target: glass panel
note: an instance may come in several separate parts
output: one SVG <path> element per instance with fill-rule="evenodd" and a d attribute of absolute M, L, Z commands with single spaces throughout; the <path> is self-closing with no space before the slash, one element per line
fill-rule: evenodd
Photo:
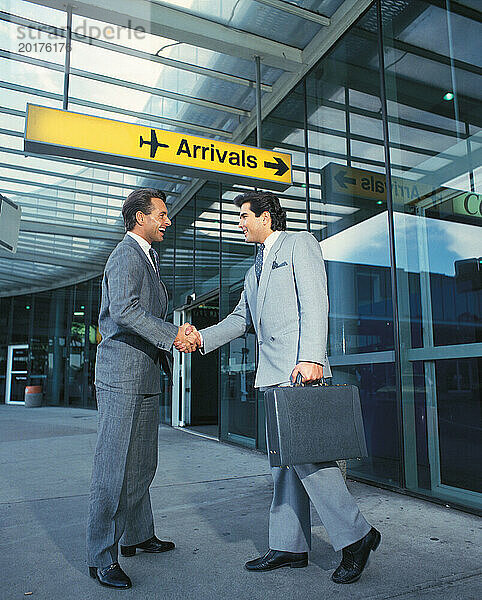
<path fill-rule="evenodd" d="M 381 135 L 380 101 L 377 72 L 377 42 L 375 36 L 366 36 L 366 30 L 373 21 L 373 8 L 317 66 L 307 78 L 308 131 L 310 175 L 310 209 L 311 230 L 320 242 L 326 263 L 330 305 L 329 328 L 329 353 L 334 372 L 334 380 L 339 383 L 353 383 L 359 387 L 366 429 L 369 458 L 352 462 L 350 466 L 352 473 L 364 478 L 399 485 L 401 480 L 394 356 L 393 321 L 387 210 L 385 198 L 384 156 Z M 361 64 L 370 65 L 371 76 L 358 77 L 357 73 Z"/>
<path fill-rule="evenodd" d="M 254 333 L 250 332 L 220 348 L 221 418 L 221 438 L 250 447 L 255 447 L 257 434 L 256 411 L 256 393 L 254 389 L 254 382 L 256 363 L 256 339 Z M 239 221 L 239 210 L 231 201 L 241 192 L 232 190 L 223 192 L 221 219 L 222 253 L 220 311 L 221 319 L 230 313 L 239 301 L 243 286 L 245 273 L 253 263 L 255 252 L 254 245 L 246 244 L 237 226 Z"/>
<path fill-rule="evenodd" d="M 221 434 L 223 439 L 251 447 L 255 447 L 256 439 L 256 405 L 257 395 L 254 388 L 255 372 L 256 340 L 254 333 L 246 333 L 245 335 L 234 340 L 221 348 L 222 424 Z M 225 299 L 225 309 L 227 314 L 233 310 L 240 298 L 242 286 L 230 286 L 224 293 Z"/>
<path fill-rule="evenodd" d="M 29 332 L 30 312 L 32 309 L 32 299 L 30 295 L 26 295 L 24 296 L 19 296 L 14 299 L 14 306 L 13 323 L 15 324 L 12 330 L 12 335 L 9 344 L 28 344 Z"/>
<path fill-rule="evenodd" d="M 206 184 L 196 196 L 196 219 L 195 224 L 196 234 L 195 275 L 195 289 L 197 298 L 205 293 L 219 289 L 219 251 L 220 229 L 220 186 L 216 184 Z"/>
<path fill-rule="evenodd" d="M 34 295 L 33 310 L 34 308 L 34 320 L 33 335 L 30 341 L 30 353 L 31 357 L 30 370 L 30 385 L 41 385 L 45 393 L 48 367 L 49 329 L 49 311 L 51 299 L 51 292 L 42 292 Z"/>
<path fill-rule="evenodd" d="M 11 321 L 10 317 L 12 302 L 12 298 L 8 297 L 9 298 L 0 298 L 0 402 L 5 402 L 6 373 L 7 365 L 7 356 L 10 337 L 10 331 L 9 326 Z"/>
<path fill-rule="evenodd" d="M 192 89 L 203 90 L 195 96 L 203 99 L 250 110 L 254 106 L 255 98 L 255 92 L 244 86 L 181 69 L 159 63 L 153 60 L 149 60 L 149 55 L 141 58 L 127 54 L 119 54 L 119 49 L 117 45 L 111 49 L 97 47 L 74 40 L 72 44 L 72 67 L 91 73 L 103 75 L 145 86 L 161 91 L 173 92 L 185 95 L 188 99 L 193 97 Z M 164 44 L 163 38 L 155 37 L 156 45 L 152 55 Z M 176 113 L 160 112 L 161 116 L 176 118 Z M 189 56 L 182 54 L 182 60 L 191 64 L 196 64 L 195 60 L 189 62 Z M 157 114 L 152 106 L 149 111 Z M 123 60 L 118 60 L 121 55 Z M 110 103 L 104 99 L 104 103 Z M 83 81 L 88 82 L 87 78 Z"/>
<path fill-rule="evenodd" d="M 14 348 L 12 354 L 12 371 L 17 372 L 26 372 L 28 369 L 28 358 L 29 352 L 28 348 Z"/>
<path fill-rule="evenodd" d="M 219 375 L 219 350 L 202 355 L 198 352 L 189 355 L 190 359 L 190 395 L 189 425 L 207 434 L 217 438 L 218 434 L 219 391 L 218 387 Z M 192 323 L 200 330 L 218 323 L 219 319 L 218 298 L 214 298 L 186 312 L 186 321 Z"/>
<path fill-rule="evenodd" d="M 254 0 L 212 0 L 208 3 L 202 0 L 167 0 L 166 3 L 174 8 L 183 9 L 196 16 L 203 17 L 215 22 L 260 36 L 268 37 L 267 33 L 269 30 L 269 38 L 284 43 L 289 39 L 289 45 L 304 48 L 320 29 L 320 25 L 258 2 Z M 324 14 L 324 7 L 317 3 L 316 10 Z"/>
<path fill-rule="evenodd" d="M 100 310 L 102 277 L 98 277 L 89 282 L 89 296 L 87 308 L 86 321 L 88 324 L 88 345 L 86 349 L 87 373 L 86 389 L 84 391 L 84 408 L 96 408 L 95 389 L 94 383 L 95 375 L 95 363 L 97 347 L 101 340 L 101 338 L 98 327 L 98 319 Z"/>
<path fill-rule="evenodd" d="M 482 450 L 482 425 L 480 395 L 482 372 L 482 361 L 479 357 L 472 359 L 436 361 L 435 368 L 438 387 L 437 415 L 438 419 L 440 474 L 440 485 L 453 487 L 482 493 L 482 481 L 480 469 L 480 458 Z"/>
<path fill-rule="evenodd" d="M 59 27 L 64 27 L 66 23 L 66 17 L 65 12 L 36 4 L 22 0 L 4 0 L 2 4 L 5 8 L 1 8 L 4 10 L 15 15 L 21 16 L 47 24 Z"/>
<path fill-rule="evenodd" d="M 170 426 L 172 422 L 171 418 L 172 412 L 172 385 L 167 376 L 162 370 L 160 374 L 161 380 L 160 407 L 160 422 Z"/>
<path fill-rule="evenodd" d="M 62 72 L 54 71 L 50 69 L 31 64 L 9 60 L 11 59 L 0 58 L 0 71 L 2 74 L 2 79 L 13 84 L 25 86 L 49 92 L 62 94 L 64 76 Z M 32 98 L 30 102 L 36 102 Z M 37 100 L 36 103 L 42 103 Z"/>
<path fill-rule="evenodd" d="M 482 235 L 482 189 L 476 173 L 480 167 L 481 127 L 480 116 L 480 86 L 474 83 L 473 76 L 481 68 L 481 56 L 467 40 L 478 39 L 482 32 L 480 23 L 427 2 L 408 2 L 396 19 L 386 19 L 384 37 L 392 170 L 392 192 L 395 211 L 395 234 L 402 357 L 406 481 L 409 488 L 469 506 L 481 505 L 480 489 L 474 485 L 482 472 L 475 453 L 480 452 L 480 360 L 482 349 L 482 281 L 481 277 Z M 389 2 L 383 4 L 385 13 L 389 10 Z"/>
<path fill-rule="evenodd" d="M 194 292 L 194 199 L 191 199 L 189 203 L 176 215 L 176 240 L 175 263 L 175 281 L 174 306 L 178 307 L 187 303 L 187 296 Z"/>
<path fill-rule="evenodd" d="M 271 148 L 275 150 L 289 152 L 292 158 L 292 166 L 294 170 L 294 185 L 281 193 L 277 193 L 281 204 L 287 213 L 287 231 L 306 230 L 306 188 L 304 138 L 304 102 L 303 87 L 300 83 L 288 96 L 263 122 L 262 131 L 263 148 Z"/>
<path fill-rule="evenodd" d="M 394 363 L 374 363 L 345 366 L 336 366 L 333 370 L 333 383 L 346 383 L 355 385 L 359 387 L 368 453 L 368 458 L 349 461 L 348 466 L 352 474 L 362 478 L 396 485 L 400 485 L 400 459 L 398 425 L 398 414 L 396 398 L 396 380 Z"/>
<path fill-rule="evenodd" d="M 25 399 L 25 388 L 28 384 L 28 374 L 20 374 L 12 374 L 11 381 L 10 402 L 23 402 Z"/>
<path fill-rule="evenodd" d="M 41 17 L 41 13 L 34 16 L 35 21 L 39 21 L 39 25 L 34 24 L 30 27 L 3 20 L 0 21 L 0 47 L 19 56 L 13 56 L 9 59 L 13 71 L 19 64 L 16 58 L 21 60 L 25 57 L 38 59 L 58 64 L 63 64 L 65 60 L 65 51 L 66 45 L 65 38 L 45 31 L 40 27 Z M 65 27 L 67 14 L 55 11 L 51 12 L 59 15 L 61 19 L 49 19 L 42 22 L 51 25 L 55 22 L 61 23 L 61 27 Z M 10 12 L 8 8 L 4 8 L 4 2 L 1 9 Z M 30 6 L 28 2 L 24 2 L 23 5 Z M 41 8 L 37 5 L 37 8 L 40 12 Z M 21 5 L 20 1 L 14 4 Z"/>
<path fill-rule="evenodd" d="M 48 374 L 46 388 L 47 402 L 52 405 L 56 405 L 63 404 L 64 398 L 64 382 L 66 347 L 66 325 L 70 294 L 67 288 L 52 290 L 49 312 L 49 322 L 50 324 L 48 345 Z"/>

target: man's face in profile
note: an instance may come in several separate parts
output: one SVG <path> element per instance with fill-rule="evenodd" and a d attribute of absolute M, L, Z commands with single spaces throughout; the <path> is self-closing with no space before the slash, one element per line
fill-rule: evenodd
<path fill-rule="evenodd" d="M 264 242 L 267 236 L 271 233 L 269 213 L 266 211 L 257 218 L 255 214 L 251 209 L 250 201 L 241 205 L 240 212 L 238 227 L 243 231 L 246 243 L 260 243 Z"/>
<path fill-rule="evenodd" d="M 154 242 L 163 242 L 165 231 L 172 223 L 168 217 L 167 208 L 165 202 L 159 198 L 151 198 L 151 212 L 148 214 L 140 213 L 138 220 L 139 225 L 141 225 L 143 237 L 151 244 Z"/>

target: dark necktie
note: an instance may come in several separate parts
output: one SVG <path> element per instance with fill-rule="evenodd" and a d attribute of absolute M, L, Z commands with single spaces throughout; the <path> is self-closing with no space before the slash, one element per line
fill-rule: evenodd
<path fill-rule="evenodd" d="M 259 247 L 255 260 L 255 271 L 258 283 L 259 285 L 259 282 L 262 270 L 263 264 L 263 252 L 265 247 L 266 246 L 262 243 Z"/>
<path fill-rule="evenodd" d="M 149 250 L 149 254 L 154 266 L 158 278 L 160 278 L 159 268 L 158 255 L 156 251 L 151 247 Z"/>

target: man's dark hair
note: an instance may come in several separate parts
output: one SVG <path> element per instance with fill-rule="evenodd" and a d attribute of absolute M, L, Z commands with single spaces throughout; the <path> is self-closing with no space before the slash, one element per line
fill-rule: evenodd
<path fill-rule="evenodd" d="M 159 198 L 165 202 L 166 197 L 163 191 L 153 188 L 140 188 L 130 193 L 124 202 L 122 209 L 122 213 L 126 231 L 130 231 L 136 226 L 136 214 L 139 210 L 145 214 L 150 214 L 152 210 L 151 198 Z"/>
<path fill-rule="evenodd" d="M 280 202 L 277 196 L 270 192 L 247 192 L 236 197 L 233 202 L 239 209 L 245 203 L 250 202 L 250 208 L 254 213 L 256 217 L 259 217 L 263 212 L 268 211 L 271 217 L 271 228 L 274 232 L 278 230 L 282 231 L 286 230 L 286 211 L 281 207 Z"/>

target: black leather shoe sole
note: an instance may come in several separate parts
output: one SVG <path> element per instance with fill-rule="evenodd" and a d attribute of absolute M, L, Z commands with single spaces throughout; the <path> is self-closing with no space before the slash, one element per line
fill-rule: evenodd
<path fill-rule="evenodd" d="M 251 572 L 264 572 L 271 571 L 276 569 L 285 567 L 298 568 L 303 568 L 308 566 L 308 559 L 303 559 L 299 561 L 290 561 L 276 565 L 268 565 L 264 567 L 252 566 L 253 567 L 248 566 L 248 563 L 245 564 L 245 569 Z"/>
<path fill-rule="evenodd" d="M 100 585 L 111 588 L 112 589 L 128 589 L 132 587 L 132 585 L 130 582 L 125 584 L 112 584 L 105 582 L 102 581 L 98 576 L 97 568 L 95 567 L 89 567 L 89 573 L 92 578 L 97 580 L 98 581 Z"/>
<path fill-rule="evenodd" d="M 142 552 L 153 553 L 160 553 L 169 551 L 175 549 L 174 543 L 172 546 L 166 546 L 168 547 L 153 550 L 147 549 L 139 548 L 135 546 L 121 546 L 120 549 L 121 555 L 124 557 L 131 557 L 135 555 L 138 550 Z"/>

